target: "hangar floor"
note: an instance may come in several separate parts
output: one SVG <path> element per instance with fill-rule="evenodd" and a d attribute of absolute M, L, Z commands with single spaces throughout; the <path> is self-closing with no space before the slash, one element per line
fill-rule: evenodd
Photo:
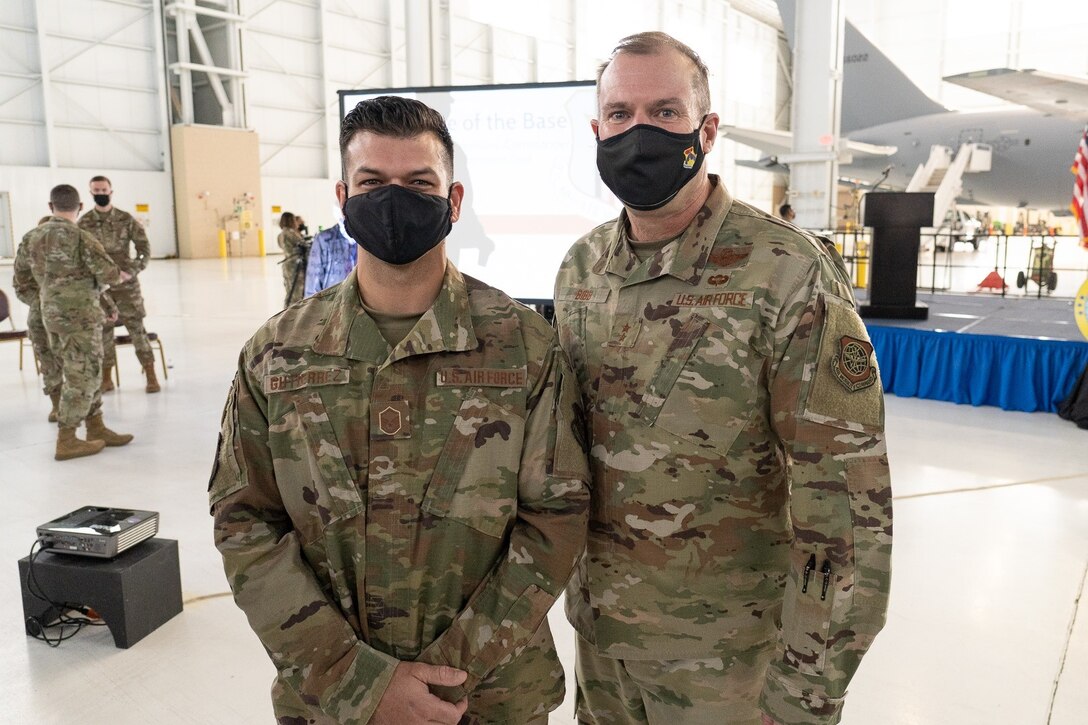
<path fill-rule="evenodd" d="M 0 347 L 0 487 L 7 501 L 0 538 L 0 561 L 6 562 L 0 585 L 0 723 L 220 724 L 266 723 L 272 721 L 268 694 L 273 668 L 229 595 L 218 555 L 212 545 L 205 492 L 221 409 L 241 344 L 283 299 L 277 257 L 258 260 L 155 261 L 141 277 L 149 310 L 148 327 L 161 335 L 171 369 L 161 394 L 147 396 L 131 347 L 120 348 L 121 388 L 104 399 L 106 423 L 137 436 L 130 446 L 62 464 L 51 460 L 55 433 L 29 359 L 20 374 L 15 344 Z M 888 397 L 888 435 L 896 497 L 895 581 L 888 623 L 853 682 L 842 721 L 848 725 L 1075 725 L 1083 723 L 1083 685 L 1088 679 L 1088 434 L 1053 415 L 1016 413 L 923 400 Z M 16 562 L 28 553 L 37 525 L 85 504 L 160 510 L 160 537 L 178 540 L 185 611 L 127 650 L 116 649 L 105 628 L 89 628 L 56 649 L 24 636 Z M 572 633 L 556 607 L 551 616 L 568 672 L 572 677 Z M 552 723 L 573 723 L 569 701 L 552 716 Z M 11 266 L 0 266 L 0 289 L 11 292 Z M 14 302 L 16 323 L 22 326 L 26 308 Z"/>

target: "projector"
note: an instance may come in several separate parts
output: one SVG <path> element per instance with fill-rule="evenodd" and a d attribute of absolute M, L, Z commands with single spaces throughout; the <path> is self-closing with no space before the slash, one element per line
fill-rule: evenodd
<path fill-rule="evenodd" d="M 112 558 L 157 533 L 159 518 L 158 512 L 86 506 L 37 527 L 37 535 L 43 540 L 42 549 L 55 553 L 64 553 L 103 558 Z"/>

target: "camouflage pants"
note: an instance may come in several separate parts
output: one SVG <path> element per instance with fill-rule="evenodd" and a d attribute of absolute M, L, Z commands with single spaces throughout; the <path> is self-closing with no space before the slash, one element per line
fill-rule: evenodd
<path fill-rule="evenodd" d="M 723 658 L 663 661 L 649 660 L 619 660 L 601 656 L 592 645 L 577 636 L 577 664 L 576 715 L 579 723 L 590 725 L 759 725 L 762 717 L 757 706 L 769 660 L 774 651 L 774 645 Z"/>
<path fill-rule="evenodd" d="M 303 295 L 305 287 L 305 271 L 294 257 L 283 262 L 281 266 L 285 293 L 285 307 L 303 299 Z"/>
<path fill-rule="evenodd" d="M 60 392 L 62 383 L 62 373 L 60 364 L 50 347 L 49 335 L 45 328 L 41 315 L 40 305 L 34 303 L 29 309 L 27 320 L 28 336 L 31 342 L 43 379 L 43 392 L 47 395 Z"/>
<path fill-rule="evenodd" d="M 131 337 L 136 355 L 142 367 L 154 363 L 154 355 L 143 322 L 145 315 L 144 303 L 138 281 L 134 279 L 129 282 L 109 289 L 109 293 L 118 309 L 118 319 L 125 327 Z M 116 366 L 116 356 L 114 328 L 108 321 L 103 327 L 102 338 L 102 364 L 109 367 Z"/>
<path fill-rule="evenodd" d="M 61 427 L 78 427 L 81 422 L 99 412 L 101 404 L 101 382 L 102 338 L 99 328 L 95 326 L 88 329 L 69 332 L 50 332 L 50 346 L 60 363 L 63 378 L 58 416 L 58 422 Z"/>

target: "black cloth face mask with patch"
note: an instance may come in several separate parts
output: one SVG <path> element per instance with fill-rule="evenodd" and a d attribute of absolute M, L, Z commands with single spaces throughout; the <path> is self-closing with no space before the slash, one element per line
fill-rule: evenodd
<path fill-rule="evenodd" d="M 602 180 L 624 205 L 632 209 L 646 211 L 660 208 L 672 200 L 683 187 L 697 175 L 705 156 L 700 139 L 700 130 L 706 117 L 693 132 L 686 134 L 674 133 L 650 124 L 639 124 L 611 138 L 597 141 L 597 165 Z"/>
<path fill-rule="evenodd" d="M 345 229 L 361 248 L 378 259 L 393 265 L 403 265 L 416 261 L 446 238 L 452 229 L 452 208 L 449 198 L 415 191 L 395 184 L 388 184 L 368 192 L 349 197 L 343 207 Z"/>

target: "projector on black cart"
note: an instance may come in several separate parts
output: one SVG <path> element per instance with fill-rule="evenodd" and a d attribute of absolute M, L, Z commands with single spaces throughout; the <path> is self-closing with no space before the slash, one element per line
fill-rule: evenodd
<path fill-rule="evenodd" d="M 157 534 L 159 517 L 158 512 L 99 507 L 86 506 L 37 527 L 37 535 L 43 540 L 42 548 L 53 553 L 64 553 L 103 558 L 111 558 Z"/>

